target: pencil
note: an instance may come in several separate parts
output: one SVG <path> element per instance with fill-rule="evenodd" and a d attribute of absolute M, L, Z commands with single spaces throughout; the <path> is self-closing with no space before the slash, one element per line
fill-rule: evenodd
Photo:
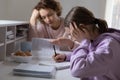
<path fill-rule="evenodd" d="M 55 57 L 57 55 L 55 47 L 55 45 L 53 45 L 53 50 L 54 48 Z"/>

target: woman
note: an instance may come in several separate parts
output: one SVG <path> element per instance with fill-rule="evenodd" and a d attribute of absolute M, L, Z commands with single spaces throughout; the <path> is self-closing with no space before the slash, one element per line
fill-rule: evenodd
<path fill-rule="evenodd" d="M 61 61 L 70 60 L 71 66 L 70 65 L 71 74 L 76 77 L 80 78 L 82 80 L 120 80 L 120 73 L 119 69 L 120 65 L 120 35 L 120 31 L 118 30 L 108 28 L 105 20 L 95 18 L 92 12 L 87 9 L 86 8 L 77 6 L 77 7 L 72 8 L 71 10 L 66 17 L 65 20 L 70 29 L 70 33 L 72 37 L 73 38 L 77 40 L 80 44 L 71 54 L 66 54 L 62 55 L 58 54 L 59 55 L 54 56 L 54 60 L 59 61 L 57 62 Z M 58 42 L 59 44 L 59 39 Z"/>
<path fill-rule="evenodd" d="M 64 24 L 64 19 L 60 17 L 61 15 L 61 13 L 62 9 L 60 3 L 55 0 L 39 0 L 41 1 L 37 4 L 33 10 L 30 20 L 30 25 L 31 25 L 29 33 L 29 40 L 30 40 L 35 37 L 44 38 L 51 38 L 53 39 L 64 36 L 65 29 Z"/>

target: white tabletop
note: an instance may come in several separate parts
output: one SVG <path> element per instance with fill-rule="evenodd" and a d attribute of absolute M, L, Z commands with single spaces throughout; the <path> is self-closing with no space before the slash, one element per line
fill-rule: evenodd
<path fill-rule="evenodd" d="M 6 62 L 0 63 L 0 80 L 81 80 L 78 78 L 72 77 L 70 73 L 69 69 L 59 70 L 56 72 L 55 78 L 51 79 L 45 78 L 29 77 L 23 76 L 19 76 L 13 75 L 12 71 L 14 67 L 18 65 L 20 63 L 12 62 L 4 61 Z"/>

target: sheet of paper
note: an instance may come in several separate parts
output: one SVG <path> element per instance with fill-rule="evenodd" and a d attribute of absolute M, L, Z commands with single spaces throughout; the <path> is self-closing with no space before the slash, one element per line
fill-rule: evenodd
<path fill-rule="evenodd" d="M 37 38 L 33 38 L 32 43 L 32 52 L 33 56 L 34 56 L 39 59 L 39 64 L 46 65 L 50 65 L 55 66 L 57 70 L 68 68 L 69 68 L 70 64 L 69 62 L 65 62 L 57 63 L 52 59 L 52 57 L 54 54 L 53 44 L 52 44 L 48 41 L 51 39 Z M 60 48 L 59 47 L 55 45 L 56 51 L 58 53 L 63 54 L 67 54 L 68 53 L 69 55 L 70 51 L 60 51 Z"/>
<path fill-rule="evenodd" d="M 39 38 L 33 38 L 32 41 L 32 52 L 33 56 L 35 56 L 41 58 L 52 58 L 52 57 L 54 54 L 53 44 L 52 44 L 48 41 L 51 39 Z M 55 44 L 56 51 L 59 51 L 59 47 L 56 45 Z"/>
<path fill-rule="evenodd" d="M 44 65 L 53 66 L 58 70 L 66 69 L 70 67 L 70 62 L 60 62 L 60 63 L 53 61 L 49 61 L 45 60 L 47 61 L 44 60 L 43 61 L 39 61 L 40 66 L 41 65 Z"/>

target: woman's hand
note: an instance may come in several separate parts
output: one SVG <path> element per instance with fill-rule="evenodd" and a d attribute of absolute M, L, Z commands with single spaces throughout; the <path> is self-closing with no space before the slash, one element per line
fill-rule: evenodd
<path fill-rule="evenodd" d="M 34 9 L 30 18 L 30 22 L 31 26 L 35 26 L 37 21 L 37 19 L 39 16 L 39 11 L 35 9 Z"/>
<path fill-rule="evenodd" d="M 74 46 L 74 41 L 70 40 L 71 39 L 60 37 L 62 38 L 54 39 L 50 40 L 51 43 L 57 45 L 61 47 L 64 46 L 66 46 L 72 49 Z"/>
<path fill-rule="evenodd" d="M 64 54 L 56 54 L 58 55 L 53 55 L 53 59 L 57 62 L 61 62 L 65 61 L 66 57 L 66 55 Z"/>

